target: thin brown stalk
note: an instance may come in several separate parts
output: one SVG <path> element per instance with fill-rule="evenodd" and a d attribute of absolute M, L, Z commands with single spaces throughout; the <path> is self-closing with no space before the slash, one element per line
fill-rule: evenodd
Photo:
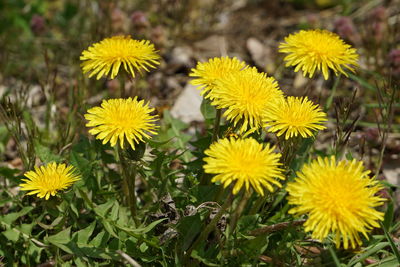
<path fill-rule="evenodd" d="M 256 236 L 257 236 L 274 232 L 282 230 L 287 228 L 291 226 L 299 226 L 303 224 L 306 220 L 302 219 L 304 220 L 298 220 L 290 222 L 285 222 L 279 223 L 272 225 L 270 225 L 254 230 L 249 233 L 249 235 Z"/>

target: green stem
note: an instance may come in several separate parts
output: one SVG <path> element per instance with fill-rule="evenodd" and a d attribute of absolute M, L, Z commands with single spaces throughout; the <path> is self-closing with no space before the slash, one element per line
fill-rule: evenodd
<path fill-rule="evenodd" d="M 207 226 L 201 233 L 198 237 L 192 244 L 186 253 L 184 263 L 185 261 L 186 264 L 190 257 L 193 250 L 197 247 L 199 243 L 202 243 L 215 228 L 220 219 L 225 212 L 227 208 L 231 205 L 233 198 L 233 196 L 231 192 L 227 200 L 215 216 Z"/>
<path fill-rule="evenodd" d="M 266 198 L 264 197 L 259 197 L 254 204 L 253 204 L 251 209 L 250 210 L 249 215 L 253 215 L 257 213 L 264 204 L 266 200 Z"/>
<path fill-rule="evenodd" d="M 219 136 L 219 128 L 221 119 L 221 115 L 222 113 L 221 109 L 217 109 L 216 116 L 214 123 L 213 133 L 211 143 L 212 143 L 218 140 Z M 200 178 L 200 185 L 205 185 L 209 184 L 210 176 L 208 175 L 203 171 L 203 172 Z"/>
<path fill-rule="evenodd" d="M 236 208 L 231 220 L 230 227 L 230 234 L 232 234 L 236 228 L 237 224 L 237 222 L 239 219 L 248 201 L 251 196 L 252 192 L 251 190 L 246 190 L 241 200 Z"/>
<path fill-rule="evenodd" d="M 338 87 L 340 81 L 341 75 L 340 73 L 336 78 L 333 86 L 331 90 L 331 93 L 327 100 L 324 110 L 326 112 L 328 111 L 332 104 L 334 96 L 335 96 L 337 87 Z"/>
<path fill-rule="evenodd" d="M 132 84 L 132 86 L 130 88 L 129 93 L 129 97 L 130 97 L 134 98 L 133 97 L 137 96 L 139 97 L 140 95 L 139 88 L 137 88 L 135 81 L 133 77 L 129 75 L 127 75 Z"/>
<path fill-rule="evenodd" d="M 123 153 L 122 149 L 118 146 L 118 152 L 121 168 L 121 172 L 124 180 L 123 181 L 123 188 L 127 190 L 123 190 L 126 195 L 132 216 L 137 226 L 138 224 L 139 226 L 139 222 L 137 218 L 137 210 L 136 206 L 137 206 L 136 200 L 135 189 L 135 181 L 136 169 L 132 170 L 128 164 L 128 163 Z"/>
<path fill-rule="evenodd" d="M 291 163 L 294 159 L 296 156 L 296 152 L 298 151 L 300 142 L 304 139 L 303 138 L 298 136 L 297 137 L 293 137 L 286 140 L 282 136 L 278 139 L 281 144 L 282 142 L 282 157 L 283 165 L 287 167 L 290 167 Z"/>
<path fill-rule="evenodd" d="M 214 127 L 213 131 L 212 142 L 214 142 L 218 140 L 219 136 L 219 130 L 221 118 L 222 113 L 221 109 L 217 109 L 216 116 L 214 123 Z"/>
<path fill-rule="evenodd" d="M 120 80 L 119 93 L 119 97 L 121 98 L 125 98 L 125 80 L 123 76 L 122 78 L 118 79 Z"/>
<path fill-rule="evenodd" d="M 216 193 L 214 199 L 215 202 L 220 203 L 221 199 L 223 196 L 225 192 L 224 187 L 222 184 L 220 185 L 219 185 Z"/>
<path fill-rule="evenodd" d="M 329 245 L 328 249 L 332 257 L 334 262 L 337 267 L 341 267 L 340 261 L 339 260 L 332 245 Z"/>
<path fill-rule="evenodd" d="M 253 236 L 257 236 L 261 235 L 268 234 L 286 229 L 290 227 L 294 227 L 296 226 L 303 225 L 305 221 L 306 220 L 296 220 L 298 221 L 287 222 L 283 222 L 271 225 L 265 226 L 261 228 L 256 229 L 249 232 L 248 234 Z"/>

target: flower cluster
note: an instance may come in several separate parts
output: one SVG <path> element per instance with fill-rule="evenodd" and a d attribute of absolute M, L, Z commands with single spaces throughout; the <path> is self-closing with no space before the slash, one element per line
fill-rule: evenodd
<path fill-rule="evenodd" d="M 151 137 L 150 134 L 156 134 L 158 116 L 150 114 L 154 112 L 154 108 L 150 108 L 148 103 L 138 99 L 130 97 L 126 99 L 115 99 L 103 100 L 100 107 L 94 107 L 88 110 L 84 117 L 88 122 L 85 126 L 94 128 L 89 130 L 89 133 L 95 135 L 97 139 L 103 140 L 103 144 L 109 143 L 112 147 L 119 143 L 120 147 L 124 148 L 127 141 L 131 148 L 135 150 L 135 144 L 142 142 Z M 83 61 L 82 66 L 83 73 L 90 73 L 89 78 L 97 74 L 97 79 L 109 76 L 113 80 L 117 75 L 122 65 L 128 74 L 135 78 L 135 71 L 149 70 L 159 64 L 159 56 L 155 50 L 153 44 L 146 40 L 139 41 L 133 39 L 129 36 L 115 36 L 94 44 L 86 50 L 82 52 L 80 59 Z M 30 191 L 27 195 L 37 194 L 38 197 L 47 199 L 51 196 L 55 196 L 57 192 L 67 188 L 81 177 L 74 172 L 73 166 L 66 167 L 66 164 L 58 164 L 53 162 L 47 165 L 39 167 L 35 167 L 35 171 L 29 171 L 24 175 L 29 179 L 23 179 L 24 183 L 20 185 L 22 190 Z"/>
<path fill-rule="evenodd" d="M 235 137 L 221 139 L 213 143 L 204 153 L 204 172 L 214 175 L 211 182 L 220 183 L 225 187 L 232 186 L 232 194 L 236 194 L 243 188 L 248 191 L 252 189 L 262 196 L 268 191 L 273 192 L 275 187 L 280 188 L 285 179 L 284 167 L 280 161 L 282 155 L 268 144 L 261 144 L 255 139 L 246 137 L 250 133 L 265 127 L 268 131 L 284 137 L 283 141 L 296 137 L 306 138 L 314 136 L 317 131 L 325 129 L 324 124 L 327 120 L 327 115 L 321 108 L 306 97 L 285 96 L 274 78 L 247 65 L 235 58 L 212 58 L 207 62 L 198 64 L 191 72 L 192 84 L 197 85 L 203 94 L 231 125 L 232 129 L 240 134 Z M 290 182 L 286 189 L 289 194 L 288 201 L 294 207 L 288 212 L 299 215 L 308 214 L 308 219 L 304 225 L 306 231 L 311 231 L 314 239 L 324 240 L 331 233 L 338 248 L 342 242 L 344 248 L 355 247 L 361 244 L 360 232 L 364 237 L 374 227 L 379 227 L 378 221 L 383 219 L 383 214 L 374 208 L 382 204 L 383 199 L 375 195 L 382 188 L 377 181 L 368 176 L 369 172 L 363 169 L 362 162 L 352 161 L 336 161 L 335 157 L 318 159 L 309 164 L 304 165 L 294 181 Z M 357 66 L 358 56 L 355 49 L 346 44 L 336 35 L 325 30 L 310 30 L 297 33 L 286 38 L 280 46 L 280 52 L 289 54 L 285 57 L 286 66 L 296 66 L 295 71 L 302 70 L 304 74 L 313 77 L 316 71 L 321 71 L 325 79 L 329 79 L 329 68 L 336 74 L 340 73 L 347 75 L 345 69 L 355 72 L 352 66 Z"/>
<path fill-rule="evenodd" d="M 376 194 L 383 188 L 378 182 L 369 176 L 370 172 L 364 169 L 362 162 L 338 160 L 334 157 L 320 157 L 308 164 L 303 165 L 296 177 L 285 185 L 286 179 L 285 174 L 290 170 L 283 147 L 292 144 L 289 139 L 298 140 L 315 136 L 317 132 L 326 128 L 327 115 L 321 108 L 306 97 L 286 96 L 280 88 L 276 79 L 236 58 L 218 57 L 196 65 L 190 74 L 192 84 L 198 86 L 202 94 L 226 121 L 232 133 L 229 137 L 218 139 L 222 135 L 229 136 L 228 131 L 222 134 L 218 133 L 220 118 L 216 118 L 217 125 L 214 131 L 214 141 L 204 152 L 204 172 L 213 175 L 210 182 L 222 184 L 224 188 L 230 187 L 233 195 L 242 191 L 255 192 L 262 197 L 267 193 L 272 193 L 278 188 L 283 188 L 288 192 L 287 202 L 291 205 L 290 214 L 307 217 L 304 227 L 306 232 L 311 232 L 311 237 L 321 241 L 331 236 L 338 247 L 355 248 L 362 244 L 361 236 L 368 238 L 367 234 L 373 227 L 379 227 L 378 221 L 383 220 L 383 213 L 376 210 L 385 200 Z M 113 147 L 135 149 L 138 144 L 142 144 L 157 133 L 159 119 L 147 102 L 133 97 L 103 100 L 100 106 L 90 108 L 84 116 L 89 133 Z M 356 50 L 345 43 L 336 35 L 325 30 L 308 30 L 289 35 L 280 46 L 280 52 L 288 54 L 284 59 L 287 66 L 295 66 L 294 72 L 302 70 L 304 75 L 312 78 L 317 71 L 322 73 L 325 79 L 329 79 L 329 68 L 335 73 L 347 75 L 346 70 L 354 71 L 358 57 Z M 97 42 L 81 53 L 82 71 L 98 78 L 105 77 L 116 78 L 122 65 L 128 75 L 135 77 L 135 72 L 147 71 L 159 64 L 160 57 L 151 42 L 134 40 L 129 36 L 116 36 Z M 82 178 L 72 167 L 53 162 L 26 173 L 20 188 L 47 200 Z M 266 143 L 258 134 L 264 130 L 276 135 L 279 145 L 275 146 Z M 135 201 L 135 190 L 131 188 L 130 199 Z M 131 214 L 135 216 L 135 207 L 131 209 Z"/>

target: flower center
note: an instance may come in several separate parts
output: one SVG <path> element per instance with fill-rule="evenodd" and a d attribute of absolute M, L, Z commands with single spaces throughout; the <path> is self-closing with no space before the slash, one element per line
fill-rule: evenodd
<path fill-rule="evenodd" d="M 233 155 L 232 156 L 232 171 L 241 176 L 246 175 L 244 176 L 252 177 L 256 176 L 260 169 L 260 166 L 262 166 L 262 163 L 259 158 L 258 158 L 253 155 L 249 155 L 248 153 L 240 153 L 238 152 Z"/>
<path fill-rule="evenodd" d="M 320 189 L 321 194 L 319 198 L 321 203 L 319 205 L 333 216 L 337 218 L 343 217 L 344 214 L 353 214 L 358 206 L 357 200 L 355 200 L 352 183 L 346 182 L 346 180 L 350 180 L 351 178 L 341 172 L 342 173 L 332 173 L 328 175 L 336 179 L 327 179 L 320 184 Z"/>

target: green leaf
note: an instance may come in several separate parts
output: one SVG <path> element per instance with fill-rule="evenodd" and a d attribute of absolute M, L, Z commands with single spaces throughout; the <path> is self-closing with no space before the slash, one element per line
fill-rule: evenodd
<path fill-rule="evenodd" d="M 41 254 L 44 249 L 43 247 L 39 247 L 34 243 L 31 241 L 29 241 L 27 250 L 27 254 L 31 256 L 35 261 L 35 262 L 39 262 L 40 258 L 41 258 Z"/>
<path fill-rule="evenodd" d="M 4 206 L 6 203 L 14 201 L 13 200 L 13 198 L 8 197 L 10 198 L 5 198 L 1 200 L 0 201 L 0 207 Z"/>
<path fill-rule="evenodd" d="M 119 205 L 117 201 L 114 201 L 112 209 L 110 213 L 110 216 L 109 216 L 111 220 L 116 221 L 118 217 L 119 209 Z"/>
<path fill-rule="evenodd" d="M 89 244 L 94 246 L 95 247 L 102 247 L 108 242 L 110 235 L 104 231 L 98 233 L 90 242 Z"/>
<path fill-rule="evenodd" d="M 77 168 L 82 176 L 86 177 L 91 171 L 92 170 L 92 166 L 91 162 L 82 156 L 81 154 L 71 150 L 70 159 L 71 164 Z"/>
<path fill-rule="evenodd" d="M 15 229 L 9 229 L 7 230 L 2 232 L 3 235 L 9 240 L 15 243 L 16 242 L 18 241 L 20 234 L 20 232 L 19 231 L 15 231 Z"/>
<path fill-rule="evenodd" d="M 215 119 L 216 115 L 216 111 L 215 107 L 211 105 L 211 101 L 209 99 L 203 98 L 203 100 L 200 107 L 200 110 L 205 120 L 211 120 Z"/>
<path fill-rule="evenodd" d="M 118 202 L 114 199 L 109 200 L 109 201 L 94 208 L 95 213 L 102 217 L 106 217 L 106 215 L 110 208 Z"/>
<path fill-rule="evenodd" d="M 107 232 L 113 236 L 113 237 L 118 238 L 119 238 L 117 234 L 115 232 L 114 228 L 107 220 L 103 220 L 102 223 Z"/>
<path fill-rule="evenodd" d="M 96 225 L 96 221 L 94 221 L 87 227 L 75 233 L 77 236 L 77 243 L 80 244 L 87 244 L 89 240 L 89 239 L 92 234 L 94 230 Z"/>
<path fill-rule="evenodd" d="M 4 223 L 8 225 L 12 224 L 14 221 L 30 212 L 30 211 L 34 209 L 33 207 L 24 207 L 21 211 L 14 213 L 8 214 L 4 216 L 0 216 L 0 222 Z"/>
<path fill-rule="evenodd" d="M 47 241 L 55 245 L 62 244 L 67 244 L 71 239 L 70 235 L 71 231 L 71 227 L 69 227 L 54 235 L 46 237 Z"/>
<path fill-rule="evenodd" d="M 376 87 L 372 85 L 367 81 L 364 79 L 351 73 L 347 73 L 349 74 L 349 78 L 358 83 L 363 87 L 374 92 L 378 92 L 377 91 Z"/>
<path fill-rule="evenodd" d="M 354 159 L 354 158 L 351 152 L 350 151 L 345 154 L 346 159 L 350 161 Z"/>
<path fill-rule="evenodd" d="M 96 208 L 94 206 L 94 204 L 86 193 L 87 192 L 85 192 L 82 190 L 78 188 L 79 195 L 82 197 L 86 204 L 86 205 L 92 209 Z"/>
<path fill-rule="evenodd" d="M 197 250 L 193 250 L 195 251 L 192 251 L 191 256 L 192 257 L 205 264 L 205 266 L 220 266 L 222 265 L 218 264 L 212 262 L 208 259 L 207 259 L 201 255 L 199 253 Z"/>
<path fill-rule="evenodd" d="M 181 219 L 180 222 L 177 227 L 178 232 L 180 233 L 183 238 L 181 249 L 183 250 L 187 250 L 197 236 L 201 230 L 202 229 L 201 224 L 201 219 L 199 214 L 197 213 L 196 215 L 192 216 L 187 216 Z"/>
<path fill-rule="evenodd" d="M 247 215 L 241 216 L 237 223 L 238 227 L 240 230 L 240 232 L 245 232 L 253 230 L 257 227 L 257 223 L 260 216 L 258 215 L 260 214 L 257 214 L 253 215 Z"/>
<path fill-rule="evenodd" d="M 389 201 L 387 207 L 387 209 L 385 213 L 383 224 L 385 228 L 386 229 L 390 230 L 392 225 L 394 214 L 394 208 L 393 201 Z"/>
<path fill-rule="evenodd" d="M 22 224 L 18 227 L 19 229 L 22 233 L 27 235 L 30 236 L 33 228 L 35 224 L 36 223 L 33 223 L 29 224 Z"/>
<path fill-rule="evenodd" d="M 74 261 L 75 265 L 76 263 L 76 267 L 85 267 L 89 266 L 81 259 L 83 258 L 78 258 L 80 257 L 74 259 Z"/>
<path fill-rule="evenodd" d="M 396 257 L 399 263 L 400 261 L 400 252 L 397 247 L 388 229 L 387 230 L 381 221 L 380 223 L 381 227 L 383 230 L 386 238 L 389 243 L 392 250 L 392 251 Z"/>
<path fill-rule="evenodd" d="M 181 149 L 182 150 L 186 152 L 182 154 L 182 158 L 185 162 L 189 162 L 191 157 L 192 157 L 190 152 L 186 146 L 187 142 L 192 138 L 192 136 L 187 134 L 182 133 L 182 130 L 186 129 L 188 126 L 187 124 L 177 119 L 172 117 L 168 110 L 167 109 L 164 113 L 164 121 L 167 125 L 168 126 L 169 125 L 171 127 L 168 127 L 166 132 L 167 132 L 168 139 L 175 137 L 177 142 L 173 142 L 175 148 Z"/>
<path fill-rule="evenodd" d="M 172 116 L 168 110 L 165 110 L 163 114 L 164 120 L 166 123 L 171 125 L 174 130 L 179 132 L 180 131 L 187 128 L 188 126 L 188 125 L 180 120 L 173 117 Z"/>
<path fill-rule="evenodd" d="M 46 163 L 55 162 L 59 162 L 61 161 L 61 157 L 60 156 L 53 153 L 48 147 L 43 145 L 36 141 L 34 145 L 36 154 L 40 159 L 42 162 Z"/>
<path fill-rule="evenodd" d="M 150 232 L 152 229 L 160 223 L 168 219 L 166 218 L 162 218 L 164 219 L 160 219 L 155 221 L 151 223 L 145 227 L 140 228 L 136 229 L 134 229 L 131 231 L 143 234 Z"/>
<path fill-rule="evenodd" d="M 138 234 L 142 235 L 143 234 L 147 233 L 152 230 L 155 226 L 162 222 L 163 221 L 168 219 L 166 218 L 162 218 L 164 219 L 157 220 L 151 223 L 145 227 L 141 227 L 134 229 L 129 228 L 118 224 L 114 225 L 119 229 L 122 230 L 129 234 L 133 235 L 134 237 L 138 237 Z"/>
<path fill-rule="evenodd" d="M 377 262 L 366 266 L 371 267 L 391 267 L 398 266 L 399 262 L 396 258 L 395 256 L 389 256 L 383 259 L 378 262 Z"/>
<path fill-rule="evenodd" d="M 148 139 L 147 142 L 150 146 L 150 147 L 155 148 L 159 148 L 165 145 L 171 141 L 173 139 L 169 139 L 164 141 L 157 141 L 152 139 Z"/>
<path fill-rule="evenodd" d="M 207 136 L 199 138 L 196 140 L 189 143 L 196 148 L 197 148 L 202 151 L 206 150 L 210 145 L 212 142 L 212 137 L 211 135 L 207 135 Z"/>
<path fill-rule="evenodd" d="M 220 191 L 218 186 L 212 185 L 206 185 L 202 186 L 198 186 L 194 187 L 192 194 L 196 199 L 197 204 L 198 203 L 201 203 L 209 201 L 214 201 L 214 200 L 216 196 L 219 192 Z"/>
<path fill-rule="evenodd" d="M 389 246 L 389 242 L 381 242 L 377 244 L 366 248 L 364 253 L 358 255 L 348 262 L 347 266 L 352 266 L 357 263 L 362 262 L 367 258 L 372 255 L 374 255 L 374 254 L 388 246 Z"/>
<path fill-rule="evenodd" d="M 12 169 L 5 167 L 0 167 L 0 175 L 6 178 L 13 180 L 15 179 L 15 175 L 19 172 L 21 172 L 17 169 Z"/>
<path fill-rule="evenodd" d="M 142 243 L 139 247 L 140 250 L 143 254 L 148 248 L 148 247 L 146 243 Z"/>

